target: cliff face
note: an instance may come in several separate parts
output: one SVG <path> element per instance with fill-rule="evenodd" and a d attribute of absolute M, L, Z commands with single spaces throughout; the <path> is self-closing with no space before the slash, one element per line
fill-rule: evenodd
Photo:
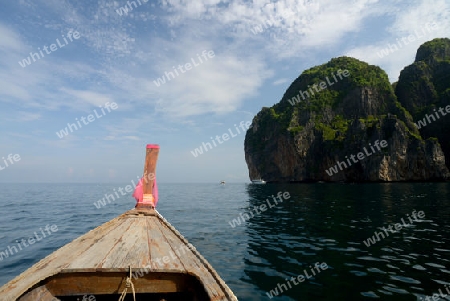
<path fill-rule="evenodd" d="M 445 157 L 437 138 L 423 139 L 407 110 L 399 102 L 385 72 L 378 67 L 347 57 L 340 57 L 322 65 L 307 70 L 292 83 L 279 103 L 270 108 L 263 108 L 255 117 L 245 137 L 245 157 L 251 179 L 262 178 L 267 181 L 388 181 L 443 180 L 450 176 L 449 172 L 445 164 Z M 397 89 L 404 83 L 398 82 Z"/>
<path fill-rule="evenodd" d="M 426 139 L 433 137 L 437 138 L 442 148 L 446 158 L 446 165 L 450 169 L 450 141 L 448 133 L 450 129 L 450 107 L 446 110 L 450 103 L 450 39 L 436 39 L 422 45 L 418 50 L 415 61 L 412 65 L 406 67 L 401 73 L 396 88 L 396 92 L 399 101 L 406 109 L 410 111 L 422 137 Z"/>

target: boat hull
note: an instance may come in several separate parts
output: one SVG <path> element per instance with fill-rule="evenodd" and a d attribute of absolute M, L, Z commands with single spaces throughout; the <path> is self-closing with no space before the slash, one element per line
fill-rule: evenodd
<path fill-rule="evenodd" d="M 189 300 L 237 300 L 234 294 L 202 255 L 171 225 L 155 209 L 133 209 L 110 221 L 94 229 L 54 252 L 11 281 L 0 288 L 1 301 L 29 301 L 33 300 L 50 301 L 63 300 L 61 301 L 83 300 L 83 296 L 94 296 L 96 301 L 117 299 L 127 286 L 127 278 L 131 279 L 138 300 Z M 131 286 L 126 293 L 132 294 Z"/>

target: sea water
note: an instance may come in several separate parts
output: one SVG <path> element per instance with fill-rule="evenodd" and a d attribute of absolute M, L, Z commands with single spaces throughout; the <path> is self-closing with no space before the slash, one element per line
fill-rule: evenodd
<path fill-rule="evenodd" d="M 159 196 L 158 211 L 194 245 L 219 273 L 240 300 L 395 300 L 416 300 L 437 294 L 441 300 L 449 300 L 450 280 L 450 183 L 344 184 L 268 184 L 264 185 L 244 184 L 177 184 L 159 183 Z M 130 183 L 114 184 L 0 184 L 0 285 L 4 284 L 50 253 L 90 230 L 134 207 L 135 200 L 128 193 L 98 209 L 93 203 Z M 412 218 L 413 212 L 423 212 L 422 218 Z M 290 198 L 276 197 L 287 192 Z M 272 206 L 260 207 L 269 201 Z M 50 231 L 56 225 L 57 231 Z"/>

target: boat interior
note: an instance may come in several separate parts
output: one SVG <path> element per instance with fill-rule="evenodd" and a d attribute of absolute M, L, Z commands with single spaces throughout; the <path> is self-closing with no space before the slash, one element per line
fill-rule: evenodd
<path fill-rule="evenodd" d="M 132 291 L 132 285 L 127 286 L 127 282 L 128 272 L 83 272 L 61 273 L 47 278 L 31 288 L 18 299 L 20 301 L 34 301 L 38 300 L 47 301 L 89 301 L 118 300 L 125 289 L 127 289 L 127 294 L 124 300 L 129 300 L 134 301 Z M 137 278 L 132 278 L 135 293 L 136 301 L 145 300 L 170 301 L 175 300 L 198 301 L 210 300 L 204 287 L 196 276 L 179 273 L 174 273 L 152 272 Z M 90 295 L 94 296 L 89 299 Z"/>

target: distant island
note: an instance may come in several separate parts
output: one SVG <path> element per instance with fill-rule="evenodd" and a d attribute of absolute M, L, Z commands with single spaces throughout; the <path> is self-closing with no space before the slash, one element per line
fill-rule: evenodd
<path fill-rule="evenodd" d="M 385 71 L 378 67 L 349 57 L 334 58 L 327 63 L 304 71 L 287 89 L 280 102 L 269 108 L 265 107 L 255 116 L 245 138 L 245 157 L 251 179 L 261 178 L 269 182 L 313 182 L 317 181 L 338 182 L 447 181 L 450 177 L 450 38 L 440 38 L 425 43 L 419 47 L 414 63 L 401 70 L 398 82 L 391 84 Z"/>

